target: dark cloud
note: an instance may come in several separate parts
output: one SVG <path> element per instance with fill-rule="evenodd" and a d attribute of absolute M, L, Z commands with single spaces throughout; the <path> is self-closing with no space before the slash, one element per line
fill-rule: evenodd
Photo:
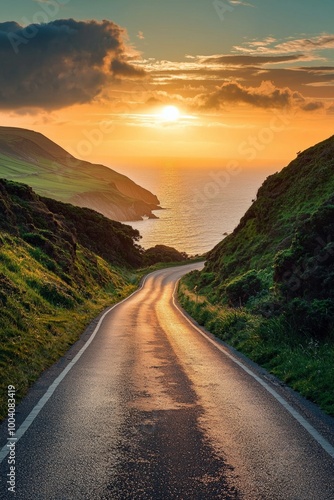
<path fill-rule="evenodd" d="M 131 78 L 133 78 L 141 76 L 141 77 L 145 76 L 145 71 L 141 69 L 139 69 L 128 63 L 127 62 L 116 59 L 114 59 L 111 63 L 111 69 L 114 75 L 126 77 Z"/>
<path fill-rule="evenodd" d="M 273 56 L 263 56 L 241 55 L 228 55 L 208 57 L 202 58 L 201 62 L 206 64 L 209 63 L 213 63 L 230 65 L 241 66 L 251 66 L 262 65 L 271 63 L 278 64 L 278 63 L 295 61 L 305 58 L 302 54 L 297 55 Z"/>
<path fill-rule="evenodd" d="M 323 107 L 322 102 L 307 101 L 299 92 L 293 91 L 289 88 L 276 88 L 271 81 L 265 81 L 258 87 L 245 87 L 237 82 L 227 82 L 213 92 L 206 94 L 200 94 L 194 100 L 195 104 L 201 108 L 206 109 L 220 109 L 226 105 L 235 104 L 247 104 L 256 107 L 265 109 L 276 108 L 285 108 L 298 107 L 305 111 L 314 111 Z"/>
<path fill-rule="evenodd" d="M 2 36 L 2 33 L 9 33 L 18 31 L 23 28 L 17 23 L 13 21 L 8 21 L 10 22 L 6 22 L 0 23 L 0 36 Z"/>
<path fill-rule="evenodd" d="M 198 96 L 199 101 L 201 106 L 207 109 L 218 109 L 226 104 L 237 103 L 243 103 L 262 108 L 281 108 L 289 106 L 293 98 L 293 94 L 289 88 L 281 89 L 275 88 L 271 82 L 263 82 L 261 86 L 257 88 L 247 88 L 236 82 L 229 82 L 224 84 L 216 90 L 208 95 L 204 94 Z"/>
<path fill-rule="evenodd" d="M 145 75 L 144 71 L 137 68 L 132 64 L 124 41 L 126 34 L 122 28 L 110 21 L 78 21 L 67 19 L 38 25 L 33 24 L 24 28 L 14 22 L 0 23 L 0 108 L 14 109 L 25 107 L 42 107 L 48 109 L 54 109 L 77 103 L 89 102 L 116 78 L 139 78 Z"/>
<path fill-rule="evenodd" d="M 334 67 L 332 66 L 314 66 L 312 67 L 301 67 L 298 69 L 307 71 L 313 73 L 327 71 L 334 71 Z"/>
<path fill-rule="evenodd" d="M 309 112 L 316 111 L 322 109 L 324 109 L 324 105 L 322 102 L 316 101 L 312 101 L 314 102 L 309 102 L 303 106 L 302 107 L 303 110 L 306 111 L 311 111 Z"/>

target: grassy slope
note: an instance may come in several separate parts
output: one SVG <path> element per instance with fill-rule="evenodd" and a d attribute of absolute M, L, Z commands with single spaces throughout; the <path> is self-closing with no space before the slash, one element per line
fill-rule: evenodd
<path fill-rule="evenodd" d="M 50 201 L 50 207 L 28 187 L 1 179 L 0 184 L 0 362 L 0 417 L 4 416 L 7 384 L 17 386 L 18 398 L 22 397 L 30 385 L 44 369 L 57 360 L 80 335 L 89 321 L 95 317 L 104 307 L 113 303 L 132 292 L 139 280 L 132 267 L 140 262 L 140 252 L 137 246 L 138 233 L 127 226 L 111 221 L 92 211 Z"/>
<path fill-rule="evenodd" d="M 293 162 L 279 173 L 269 177 L 259 190 L 256 200 L 241 220 L 235 231 L 219 244 L 209 253 L 206 267 L 201 273 L 195 272 L 184 280 L 181 300 L 189 312 L 200 322 L 213 332 L 241 350 L 309 398 L 321 405 L 327 412 L 334 414 L 333 380 L 334 338 L 334 136 L 300 154 Z M 195 287 L 202 300 L 197 303 L 193 292 Z"/>
<path fill-rule="evenodd" d="M 241 220 L 235 231 L 219 244 L 215 248 L 208 256 L 208 271 L 213 270 L 218 273 L 224 278 L 240 274 L 240 270 L 246 271 L 255 267 L 264 268 L 272 265 L 275 254 L 280 250 L 289 248 L 296 230 L 308 217 L 316 212 L 322 204 L 332 197 L 334 193 L 334 136 L 297 155 L 299 156 L 279 173 L 268 177 L 258 192 L 257 198 Z"/>
<path fill-rule="evenodd" d="M 7 127 L 0 127 L 0 177 L 28 184 L 39 194 L 59 200 L 96 209 L 105 215 L 117 220 L 132 220 L 150 212 L 160 204 L 156 196 L 136 184 L 128 178 L 102 165 L 97 165 L 76 159 L 56 144 L 41 134 L 29 130 Z"/>

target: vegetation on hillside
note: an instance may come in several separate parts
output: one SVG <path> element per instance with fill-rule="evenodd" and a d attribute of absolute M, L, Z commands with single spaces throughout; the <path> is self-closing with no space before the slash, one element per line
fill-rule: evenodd
<path fill-rule="evenodd" d="M 167 263 L 173 263 L 182 262 L 186 261 L 189 257 L 185 252 L 180 252 L 174 248 L 164 245 L 157 245 L 150 248 L 145 251 L 143 255 L 143 264 L 149 265 L 153 265 L 160 262 Z"/>
<path fill-rule="evenodd" d="M 184 281 L 183 298 L 186 307 L 201 322 L 212 329 L 215 333 L 239 348 L 281 377 L 285 381 L 334 415 L 333 379 L 334 326 L 334 136 L 327 140 L 303 152 L 281 172 L 269 177 L 258 191 L 257 198 L 241 220 L 235 231 L 219 244 L 209 253 L 205 268 L 201 273 L 195 272 Z M 200 309 L 187 293 L 192 293 L 196 287 L 197 294 L 203 297 L 203 305 Z M 300 353 L 306 354 L 306 358 L 300 357 Z"/>

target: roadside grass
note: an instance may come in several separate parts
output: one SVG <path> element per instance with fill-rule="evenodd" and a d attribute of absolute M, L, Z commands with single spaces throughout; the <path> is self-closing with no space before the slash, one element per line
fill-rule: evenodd
<path fill-rule="evenodd" d="M 334 416 L 334 395 L 333 391 L 334 369 L 334 343 L 329 341 L 322 343 L 309 336 L 301 335 L 296 337 L 296 333 L 292 326 L 284 318 L 278 317 L 266 318 L 252 313 L 244 307 L 236 308 L 211 304 L 204 296 L 195 294 L 190 277 L 186 276 L 180 282 L 178 293 L 178 298 L 181 305 L 197 322 L 213 334 L 241 352 L 276 376 L 285 383 L 308 399 L 319 405 L 328 414 Z"/>

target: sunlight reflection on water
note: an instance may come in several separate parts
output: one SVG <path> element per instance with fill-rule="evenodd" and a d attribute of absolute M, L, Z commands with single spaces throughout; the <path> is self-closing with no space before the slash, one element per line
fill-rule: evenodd
<path fill-rule="evenodd" d="M 164 209 L 154 212 L 160 219 L 129 222 L 128 224 L 139 230 L 142 236 L 141 245 L 146 248 L 159 244 L 169 245 L 191 254 L 202 253 L 211 249 L 224 238 L 224 233 L 231 233 L 256 196 L 257 191 L 267 176 L 275 172 L 277 168 L 269 168 L 249 171 L 245 168 L 241 168 L 239 173 L 229 174 L 223 169 L 208 169 L 170 168 L 163 169 L 148 169 L 140 170 L 122 169 L 122 172 L 157 195 Z"/>

